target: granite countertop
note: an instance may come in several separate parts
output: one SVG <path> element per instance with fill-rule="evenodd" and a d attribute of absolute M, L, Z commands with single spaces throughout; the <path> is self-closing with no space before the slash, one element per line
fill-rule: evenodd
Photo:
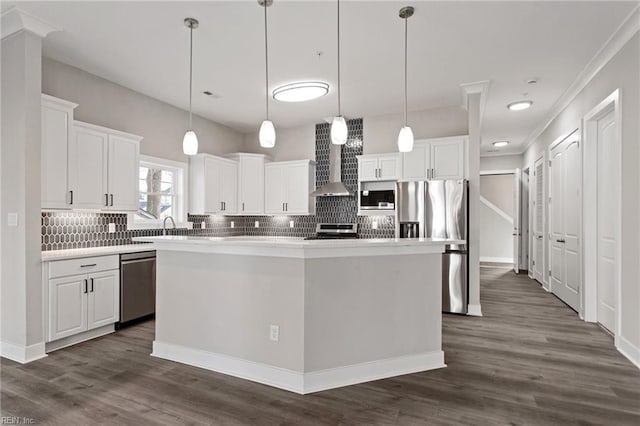
<path fill-rule="evenodd" d="M 42 261 L 44 262 L 69 259 L 91 257 L 127 253 L 146 251 L 155 249 L 153 244 L 145 243 L 147 244 L 135 244 L 112 246 L 72 249 L 61 250 L 43 251 L 42 254 Z"/>

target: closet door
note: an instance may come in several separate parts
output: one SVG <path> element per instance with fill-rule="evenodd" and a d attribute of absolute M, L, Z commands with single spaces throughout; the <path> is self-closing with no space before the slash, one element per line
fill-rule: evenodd
<path fill-rule="evenodd" d="M 533 207 L 533 225 L 532 223 L 533 245 L 532 253 L 533 259 L 533 275 L 536 280 L 542 284 L 544 280 L 544 160 L 541 158 L 535 162 L 534 169 L 534 186 L 533 190 L 534 194 Z"/>

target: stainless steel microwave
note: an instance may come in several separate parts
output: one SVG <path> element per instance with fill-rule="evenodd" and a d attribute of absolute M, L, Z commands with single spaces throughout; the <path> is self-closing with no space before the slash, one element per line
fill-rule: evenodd
<path fill-rule="evenodd" d="M 362 189 L 359 194 L 360 202 L 360 210 L 395 210 L 395 191 L 392 189 L 376 190 L 366 189 Z"/>

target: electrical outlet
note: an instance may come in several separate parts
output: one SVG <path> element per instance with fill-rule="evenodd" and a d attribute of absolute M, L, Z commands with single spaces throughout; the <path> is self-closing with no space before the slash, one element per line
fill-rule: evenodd
<path fill-rule="evenodd" d="M 294 228 L 294 221 L 292 220 L 289 221 L 289 226 L 290 228 Z"/>
<path fill-rule="evenodd" d="M 377 221 L 373 221 L 372 224 L 372 228 L 373 230 L 377 230 L 378 228 L 378 223 Z"/>
<path fill-rule="evenodd" d="M 116 232 L 116 228 L 115 223 L 109 223 L 108 226 L 108 232 L 110 233 L 114 233 Z"/>
<path fill-rule="evenodd" d="M 255 221 L 255 225 L 254 223 L 255 228 L 259 228 L 259 221 Z"/>
<path fill-rule="evenodd" d="M 204 220 L 200 225 L 201 229 L 206 229 L 206 223 Z"/>
<path fill-rule="evenodd" d="M 279 342 L 279 326 L 277 325 L 270 325 L 270 332 L 269 336 L 271 341 Z"/>
<path fill-rule="evenodd" d="M 8 213 L 7 216 L 7 226 L 13 227 L 17 227 L 18 225 L 18 213 Z"/>
<path fill-rule="evenodd" d="M 235 228 L 235 222 L 233 221 L 232 220 L 230 224 L 231 228 Z"/>

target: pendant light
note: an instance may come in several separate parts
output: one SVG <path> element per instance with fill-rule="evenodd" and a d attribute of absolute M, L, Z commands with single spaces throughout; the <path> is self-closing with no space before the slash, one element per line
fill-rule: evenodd
<path fill-rule="evenodd" d="M 407 27 L 407 19 L 412 16 L 414 12 L 414 8 L 410 6 L 400 8 L 399 17 L 403 19 L 405 24 L 405 38 L 404 61 L 404 124 L 399 133 L 397 142 L 399 152 L 411 152 L 414 144 L 414 138 L 412 130 L 407 123 L 407 37 L 408 32 Z"/>
<path fill-rule="evenodd" d="M 190 37 L 189 76 L 189 124 L 188 129 L 183 138 L 183 152 L 187 155 L 196 155 L 198 152 L 198 140 L 196 134 L 193 130 L 192 119 L 192 74 L 193 40 L 193 30 L 198 28 L 199 22 L 193 18 L 184 18 L 184 25 L 190 29 Z"/>
<path fill-rule="evenodd" d="M 261 124 L 259 132 L 259 138 L 260 146 L 264 148 L 272 148 L 275 146 L 276 136 L 274 125 L 269 119 L 269 90 L 268 67 L 268 53 L 267 8 L 272 5 L 273 0 L 258 0 L 259 5 L 264 8 L 264 29 L 265 51 L 265 96 L 266 118 Z"/>
<path fill-rule="evenodd" d="M 346 122 L 344 118 L 341 114 L 341 90 L 340 67 L 340 0 L 337 0 L 337 50 L 338 82 L 337 86 L 338 94 L 338 115 L 333 118 L 331 129 L 331 140 L 333 144 L 340 145 L 344 145 L 348 138 L 348 130 Z"/>

